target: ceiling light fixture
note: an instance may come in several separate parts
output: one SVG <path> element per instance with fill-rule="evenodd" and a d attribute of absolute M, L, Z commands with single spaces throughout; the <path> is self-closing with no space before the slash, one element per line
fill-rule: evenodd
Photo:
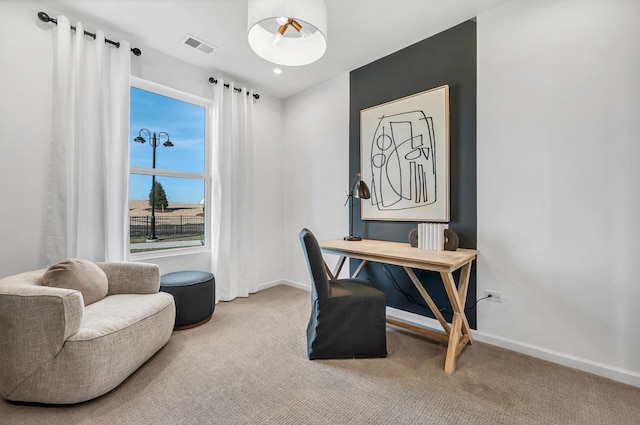
<path fill-rule="evenodd" d="M 280 68 L 277 67 L 273 69 L 273 73 L 277 75 L 279 75 L 283 73 L 283 70 Z"/>
<path fill-rule="evenodd" d="M 286 66 L 298 66 L 310 64 L 321 58 L 325 54 L 327 43 L 327 7 L 324 0 L 248 0 L 248 41 L 253 51 L 261 57 L 273 63 Z"/>

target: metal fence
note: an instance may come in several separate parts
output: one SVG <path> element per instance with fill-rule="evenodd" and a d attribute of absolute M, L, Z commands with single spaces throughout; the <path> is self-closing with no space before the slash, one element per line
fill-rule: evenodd
<path fill-rule="evenodd" d="M 164 216 L 160 215 L 155 217 L 155 231 L 156 235 L 169 236 L 204 234 L 204 216 Z M 151 226 L 151 216 L 130 216 L 130 236 L 145 236 L 150 234 Z"/>

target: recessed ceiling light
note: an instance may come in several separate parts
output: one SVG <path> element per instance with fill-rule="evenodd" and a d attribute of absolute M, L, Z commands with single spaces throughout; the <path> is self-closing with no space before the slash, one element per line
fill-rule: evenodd
<path fill-rule="evenodd" d="M 273 73 L 277 75 L 279 75 L 283 73 L 283 70 L 281 68 L 277 68 L 277 67 L 273 69 Z"/>

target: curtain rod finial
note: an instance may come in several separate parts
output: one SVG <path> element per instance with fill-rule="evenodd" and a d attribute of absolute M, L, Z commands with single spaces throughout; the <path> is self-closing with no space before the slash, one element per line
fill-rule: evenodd
<path fill-rule="evenodd" d="M 51 20 L 50 16 L 47 13 L 43 12 L 39 12 L 37 15 L 39 19 L 43 22 L 50 22 Z"/>

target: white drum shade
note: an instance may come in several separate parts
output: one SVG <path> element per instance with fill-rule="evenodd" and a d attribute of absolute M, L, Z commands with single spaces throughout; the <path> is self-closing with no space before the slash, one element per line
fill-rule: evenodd
<path fill-rule="evenodd" d="M 306 65 L 316 61 L 324 55 L 327 45 L 327 7 L 324 0 L 248 0 L 248 37 L 249 45 L 256 54 L 273 63 L 286 66 L 297 66 Z M 278 18 L 292 19 L 302 28 L 298 31 L 294 25 L 289 25 L 281 38 L 277 36 L 283 21 L 278 22 Z"/>

